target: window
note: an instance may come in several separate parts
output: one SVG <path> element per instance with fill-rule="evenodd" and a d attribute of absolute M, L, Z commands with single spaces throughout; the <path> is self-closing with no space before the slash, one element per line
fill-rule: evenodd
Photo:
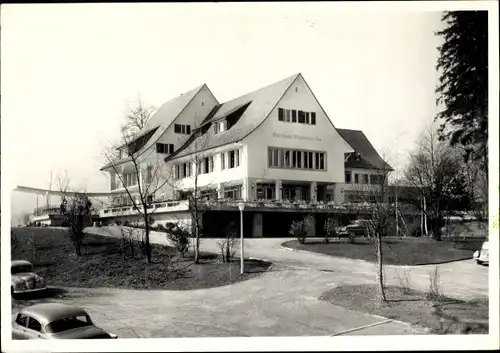
<path fill-rule="evenodd" d="M 268 166 L 273 166 L 273 151 L 272 149 L 268 149 Z"/>
<path fill-rule="evenodd" d="M 221 170 L 222 170 L 226 169 L 226 165 L 225 154 L 224 152 L 220 154 L 221 162 Z"/>
<path fill-rule="evenodd" d="M 317 152 L 296 150 L 292 150 L 270 147 L 268 150 L 269 167 L 275 167 L 297 169 L 309 169 L 326 170 L 326 156 L 325 152 Z"/>
<path fill-rule="evenodd" d="M 299 110 L 298 113 L 298 122 L 301 123 L 305 123 L 305 114 L 304 112 Z"/>
<path fill-rule="evenodd" d="M 284 121 L 284 117 L 285 113 L 284 114 L 284 109 L 280 108 L 278 110 L 278 120 L 280 121 Z"/>
<path fill-rule="evenodd" d="M 227 130 L 228 127 L 227 122 L 226 120 L 222 120 L 214 123 L 214 133 L 216 133 L 216 134 Z"/>
<path fill-rule="evenodd" d="M 308 156 L 309 164 L 306 168 L 313 169 L 313 152 L 307 152 Z"/>
<path fill-rule="evenodd" d="M 355 184 L 359 184 L 359 174 L 355 173 L 354 176 L 354 182 Z"/>
<path fill-rule="evenodd" d="M 368 184 L 368 174 L 363 174 L 363 184 Z"/>
<path fill-rule="evenodd" d="M 170 154 L 174 152 L 174 145 L 172 144 L 167 144 L 157 143 L 156 146 L 157 153 L 166 154 Z"/>
<path fill-rule="evenodd" d="M 236 199 L 241 199 L 241 195 L 242 185 L 238 185 L 236 186 L 229 186 L 224 188 L 224 197 L 238 200 Z"/>
<path fill-rule="evenodd" d="M 284 167 L 288 168 L 289 166 L 290 168 L 290 152 L 289 150 L 285 150 L 284 153 Z"/>
<path fill-rule="evenodd" d="M 41 325 L 38 321 L 33 318 L 30 317 L 28 320 L 28 323 L 27 328 L 38 332 L 41 332 Z"/>
<path fill-rule="evenodd" d="M 232 150 L 228 152 L 228 168 L 234 168 L 239 166 L 239 151 L 237 148 L 236 150 Z"/>
<path fill-rule="evenodd" d="M 191 130 L 190 125 L 176 124 L 174 124 L 174 133 L 185 134 L 190 134 Z"/>
<path fill-rule="evenodd" d="M 77 316 L 54 321 L 45 327 L 48 333 L 56 333 L 65 331 L 81 327 L 89 326 L 93 325 L 93 324 L 89 316 L 85 315 L 81 315 Z"/>
<path fill-rule="evenodd" d="M 17 318 L 16 319 L 16 323 L 21 326 L 26 327 L 27 323 L 27 316 L 23 314 L 18 314 Z"/>
<path fill-rule="evenodd" d="M 345 183 L 351 183 L 351 175 L 352 175 L 351 171 L 345 171 Z"/>
<path fill-rule="evenodd" d="M 288 109 L 278 108 L 278 121 L 297 123 L 316 125 L 316 112 L 307 112 Z"/>
<path fill-rule="evenodd" d="M 319 168 L 320 170 L 324 170 L 326 169 L 325 166 L 325 158 L 324 153 L 320 152 L 322 153 L 319 153 Z"/>

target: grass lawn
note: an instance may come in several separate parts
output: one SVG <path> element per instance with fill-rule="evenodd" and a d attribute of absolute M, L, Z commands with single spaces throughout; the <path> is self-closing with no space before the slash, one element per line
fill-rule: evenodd
<path fill-rule="evenodd" d="M 76 257 L 74 248 L 66 231 L 61 229 L 39 228 L 12 228 L 13 233 L 18 240 L 18 244 L 11 252 L 12 260 L 21 259 L 31 261 L 35 266 L 36 271 L 45 277 L 48 286 L 76 287 L 114 287 L 140 289 L 152 289 L 185 290 L 209 288 L 230 284 L 253 278 L 266 271 L 271 264 L 267 262 L 255 260 L 245 260 L 245 274 L 241 275 L 239 271 L 239 258 L 230 264 L 218 262 L 217 254 L 207 253 L 202 253 L 200 264 L 193 264 L 193 253 L 186 254 L 184 258 L 180 258 L 175 248 L 156 244 L 152 244 L 152 264 L 146 264 L 144 258 L 139 258 L 140 251 L 137 247 L 135 258 L 125 258 L 121 251 L 121 239 L 94 235 L 85 235 L 82 256 Z M 34 254 L 28 240 L 33 233 L 37 251 Z"/>
<path fill-rule="evenodd" d="M 388 265 L 415 265 L 436 264 L 472 258 L 474 252 L 480 248 L 484 239 L 480 238 L 473 238 L 462 241 L 455 245 L 449 240 L 436 241 L 432 239 L 418 238 L 408 238 L 404 239 L 394 238 L 383 240 L 382 245 L 384 259 L 384 263 Z M 339 257 L 343 257 L 355 259 L 359 259 L 371 262 L 377 262 L 376 248 L 375 243 L 370 243 L 363 238 L 359 238 L 352 244 L 344 239 L 326 244 L 319 239 L 307 240 L 304 244 L 300 244 L 297 240 L 289 241 L 282 244 L 282 246 L 299 250 L 304 250 Z"/>
<path fill-rule="evenodd" d="M 428 328 L 435 334 L 444 334 L 448 333 L 457 334 L 469 333 L 480 334 L 487 334 L 489 329 L 488 318 L 488 299 L 467 302 L 444 297 L 439 298 L 438 307 L 433 307 L 429 301 L 425 299 L 425 293 L 411 289 L 405 294 L 402 288 L 396 287 L 386 287 L 387 304 L 380 304 L 378 300 L 378 287 L 374 285 L 353 285 L 336 287 L 322 294 L 320 299 L 335 305 L 341 306 L 352 310 L 374 314 Z"/>

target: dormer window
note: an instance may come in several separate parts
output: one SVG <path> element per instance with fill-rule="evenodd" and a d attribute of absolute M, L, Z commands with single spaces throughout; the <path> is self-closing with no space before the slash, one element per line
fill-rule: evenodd
<path fill-rule="evenodd" d="M 214 125 L 214 133 L 216 133 L 216 134 L 227 130 L 228 124 L 227 125 L 227 120 L 220 120 L 222 121 L 215 122 Z"/>

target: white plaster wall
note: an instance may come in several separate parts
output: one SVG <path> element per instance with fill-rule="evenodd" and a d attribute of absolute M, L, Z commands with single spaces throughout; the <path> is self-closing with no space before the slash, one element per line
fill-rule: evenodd
<path fill-rule="evenodd" d="M 204 152 L 199 153 L 197 158 L 204 158 L 213 155 L 214 157 L 214 169 L 213 173 L 201 174 L 198 177 L 198 187 L 212 187 L 217 188 L 219 183 L 222 183 L 239 180 L 243 180 L 245 176 L 247 160 L 246 153 L 246 149 L 241 143 L 234 143 L 217 148 Z M 240 162 L 239 167 L 221 170 L 221 152 L 227 152 L 236 149 L 240 149 Z M 176 186 L 179 189 L 188 189 L 194 187 L 195 177 L 191 176 L 177 181 Z M 195 171 L 193 156 L 185 156 L 187 157 L 177 159 L 171 163 L 176 163 L 192 162 L 192 171 Z M 170 164 L 172 169 L 173 171 L 173 164 Z"/>
<path fill-rule="evenodd" d="M 327 182 L 332 183 L 344 181 L 344 153 L 354 151 L 337 132 L 307 86 L 303 78 L 299 76 L 267 118 L 260 126 L 243 141 L 248 147 L 247 159 L 252 162 L 247 164 L 248 172 L 248 177 L 253 178 Z M 268 146 L 287 148 L 294 148 L 313 151 L 323 151 L 327 152 L 326 165 L 327 171 L 312 170 L 268 168 Z M 278 120 L 278 108 L 301 110 L 316 113 L 316 125 L 310 125 L 298 123 L 284 122 Z M 283 134 L 295 136 L 292 138 L 277 137 L 276 134 Z"/>

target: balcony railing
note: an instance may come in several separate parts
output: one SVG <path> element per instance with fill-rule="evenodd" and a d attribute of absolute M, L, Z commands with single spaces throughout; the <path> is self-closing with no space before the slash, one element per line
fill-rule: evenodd
<path fill-rule="evenodd" d="M 358 212 L 369 212 L 373 211 L 377 204 L 365 202 L 348 203 L 330 202 L 323 201 L 309 202 L 308 201 L 268 200 L 244 201 L 232 199 L 213 199 L 211 200 L 198 200 L 200 208 L 214 210 L 238 210 L 238 204 L 244 202 L 246 210 L 253 210 L 258 211 L 273 210 L 335 212 L 343 213 Z M 171 200 L 167 201 L 151 203 L 147 207 L 149 212 L 153 213 L 164 212 L 172 212 L 185 211 L 189 210 L 190 202 L 187 200 Z M 100 213 L 102 217 L 110 217 L 124 215 L 132 215 L 140 213 L 133 206 L 127 205 L 119 205 L 103 210 Z M 399 204 L 398 207 L 401 212 L 413 213 L 418 211 L 409 205 Z M 394 209 L 395 204 L 391 203 L 381 204 L 388 209 Z"/>

